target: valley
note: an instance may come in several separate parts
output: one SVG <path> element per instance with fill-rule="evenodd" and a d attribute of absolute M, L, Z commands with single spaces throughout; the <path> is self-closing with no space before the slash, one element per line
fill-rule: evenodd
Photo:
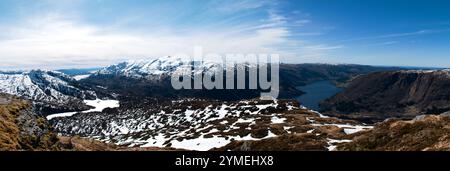
<path fill-rule="evenodd" d="M 302 95 L 295 98 L 302 104 L 302 105 L 308 108 L 313 110 L 320 111 L 320 107 L 319 106 L 321 102 L 333 96 L 342 91 L 342 89 L 334 85 L 329 81 L 320 81 L 313 83 L 304 86 L 300 86 L 296 88 L 306 93 Z"/>

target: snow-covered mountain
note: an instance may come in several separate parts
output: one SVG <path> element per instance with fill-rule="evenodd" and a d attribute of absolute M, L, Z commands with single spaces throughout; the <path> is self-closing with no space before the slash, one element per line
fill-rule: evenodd
<path fill-rule="evenodd" d="M 124 62 L 117 64 L 111 65 L 100 70 L 95 74 L 100 75 L 116 75 L 134 78 L 143 78 L 153 76 L 163 76 L 161 75 L 169 76 L 175 72 L 187 68 L 191 68 L 193 73 L 196 74 L 215 71 L 219 69 L 224 69 L 221 62 L 209 61 L 207 60 L 202 62 L 198 61 L 192 61 L 189 59 L 185 59 L 177 57 L 171 57 L 169 56 L 156 59 L 140 60 L 132 60 Z"/>
<path fill-rule="evenodd" d="M 95 93 L 91 91 L 85 91 L 81 90 L 74 85 L 75 80 L 68 76 L 58 72 L 50 71 L 35 70 L 33 71 L 26 72 L 4 73 L 0 73 L 0 91 L 6 93 L 15 95 L 26 98 L 31 100 L 48 101 L 59 100 L 63 101 L 68 100 L 72 98 L 78 98 L 83 99 L 87 97 L 91 97 L 95 96 Z"/>
<path fill-rule="evenodd" d="M 32 70 L 33 71 L 19 72 L 0 72 L 0 92 L 6 93 L 18 96 L 32 101 L 48 107 L 52 106 L 59 108 L 66 104 L 71 105 L 71 106 L 80 102 L 84 99 L 95 99 L 97 93 L 87 90 L 83 90 L 73 78 L 59 72 L 54 71 Z"/>
<path fill-rule="evenodd" d="M 189 90 L 177 91 L 171 87 L 171 77 L 174 72 L 189 68 L 193 70 L 191 75 L 206 74 L 226 68 L 221 66 L 221 61 L 205 61 L 201 62 L 188 59 L 173 57 L 162 57 L 164 58 L 133 61 L 129 61 L 116 64 L 101 69 L 87 78 L 79 81 L 93 86 L 101 86 L 116 94 L 131 96 L 156 97 L 173 98 L 184 97 L 205 98 L 221 100 L 238 100 L 255 98 L 260 96 L 262 89 L 254 90 L 245 89 L 243 90 L 214 90 L 210 91 L 198 90 Z M 295 87 L 306 85 L 318 81 L 329 80 L 338 85 L 344 86 L 347 81 L 359 75 L 377 71 L 394 70 L 399 68 L 383 67 L 376 67 L 360 65 L 339 65 L 317 64 L 280 64 L 279 76 L 280 84 L 280 98 L 294 98 L 304 93 Z M 250 74 L 250 68 L 258 67 L 251 63 L 245 63 L 246 75 Z M 226 63 L 226 67 L 231 66 Z"/>
<path fill-rule="evenodd" d="M 171 81 L 174 73 L 182 72 L 192 76 L 199 75 L 212 75 L 218 73 L 215 71 L 220 71 L 225 73 L 221 62 L 213 61 L 193 61 L 190 59 L 185 59 L 174 57 L 164 57 L 162 58 L 124 62 L 106 67 L 93 74 L 87 78 L 79 81 L 92 87 L 102 87 L 106 90 L 119 95 L 133 98 L 156 97 L 169 99 L 186 97 L 191 98 L 204 98 L 224 100 L 239 100 L 259 97 L 261 90 L 225 90 L 219 89 L 215 90 L 195 89 L 179 91 L 173 88 Z M 248 64 L 246 67 L 250 67 Z"/>
<path fill-rule="evenodd" d="M 167 57 L 151 60 L 140 60 L 132 61 L 132 60 L 113 65 L 112 65 L 100 70 L 97 74 L 104 75 L 119 75 L 133 77 L 138 77 L 136 78 L 143 77 L 149 75 L 159 75 L 167 73 L 171 73 L 184 64 L 187 64 L 187 61 L 180 59 L 182 58 L 176 58 Z"/>

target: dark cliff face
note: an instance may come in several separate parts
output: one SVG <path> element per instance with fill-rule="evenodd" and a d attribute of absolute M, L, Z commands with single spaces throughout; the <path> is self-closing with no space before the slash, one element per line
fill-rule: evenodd
<path fill-rule="evenodd" d="M 369 121 L 381 121 L 387 118 L 394 117 L 409 119 L 417 115 L 426 114 L 439 114 L 450 110 L 450 77 L 448 71 L 397 71 L 393 72 L 379 72 L 356 78 L 350 84 L 344 91 L 329 99 L 322 103 L 321 107 L 325 113 L 337 116 L 341 116 Z"/>

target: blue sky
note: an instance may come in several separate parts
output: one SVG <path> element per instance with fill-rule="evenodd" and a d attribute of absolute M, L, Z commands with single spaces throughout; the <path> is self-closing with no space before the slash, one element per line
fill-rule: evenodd
<path fill-rule="evenodd" d="M 0 69 L 61 68 L 88 67 L 102 66 L 130 59 L 153 58 L 181 53 L 191 54 L 195 46 L 202 46 L 204 53 L 279 53 L 284 63 L 348 63 L 380 65 L 450 67 L 450 2 L 445 0 L 284 0 L 276 1 L 260 0 L 129 0 L 0 0 Z"/>

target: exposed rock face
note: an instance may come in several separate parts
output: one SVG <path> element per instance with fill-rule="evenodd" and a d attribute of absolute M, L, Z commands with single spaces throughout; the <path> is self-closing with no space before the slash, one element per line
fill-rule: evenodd
<path fill-rule="evenodd" d="M 394 117 L 406 119 L 411 119 L 418 115 L 427 114 L 439 114 L 450 110 L 450 78 L 448 69 L 439 71 L 406 71 L 384 72 L 379 72 L 356 78 L 351 83 L 344 91 L 329 99 L 321 104 L 324 113 L 331 114 L 336 116 L 347 117 L 361 120 L 378 122 L 388 118 Z"/>
<path fill-rule="evenodd" d="M 355 137 L 353 141 L 338 147 L 339 150 L 362 151 L 450 151 L 450 116 L 443 116 L 430 115 L 426 116 L 422 116 L 410 121 L 390 120 L 377 124 L 374 129 L 362 133 L 362 135 Z"/>

